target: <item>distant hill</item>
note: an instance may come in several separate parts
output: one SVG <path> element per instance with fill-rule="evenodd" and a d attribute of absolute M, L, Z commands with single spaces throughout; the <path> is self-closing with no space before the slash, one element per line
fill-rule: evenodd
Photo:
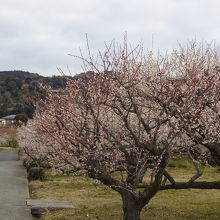
<path fill-rule="evenodd" d="M 36 97 L 45 97 L 45 92 L 41 90 L 40 84 L 44 84 L 49 86 L 55 90 L 65 87 L 67 83 L 67 78 L 78 79 L 82 79 L 82 86 L 86 86 L 89 78 L 96 73 L 90 71 L 73 76 L 75 77 L 67 76 L 56 76 L 46 77 L 36 73 L 32 73 L 18 70 L 12 71 L 0 71 L 0 118 L 12 114 L 16 114 L 23 113 L 27 114 L 30 119 L 32 117 L 35 110 L 35 108 L 32 104 L 32 100 Z"/>
<path fill-rule="evenodd" d="M 40 75 L 36 73 L 32 73 L 23 71 L 19 71 L 15 70 L 13 71 L 0 71 L 0 79 L 4 79 L 8 77 L 14 77 L 19 79 L 24 80 L 27 78 L 31 78 L 31 79 L 35 78 L 39 78 L 40 76 Z"/>
<path fill-rule="evenodd" d="M 28 72 L 13 70 L 15 71 L 0 71 L 0 118 L 10 114 L 26 113 L 30 117 L 32 117 L 35 109 L 31 102 L 35 96 L 36 97 L 42 96 L 45 94 L 42 90 L 39 85 L 42 84 L 48 85 L 52 87 L 52 89 L 58 89 L 66 86 L 66 77 L 62 76 L 58 76 L 46 77 L 40 75 L 36 73 L 32 73 Z"/>

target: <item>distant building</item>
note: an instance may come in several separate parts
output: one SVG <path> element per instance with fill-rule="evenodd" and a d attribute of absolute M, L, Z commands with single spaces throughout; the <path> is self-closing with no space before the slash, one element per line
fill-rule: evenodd
<path fill-rule="evenodd" d="M 6 125 L 6 120 L 4 119 L 0 119 L 0 125 L 1 127 Z"/>
<path fill-rule="evenodd" d="M 0 120 L 0 125 L 2 126 L 13 125 L 15 123 L 15 119 L 16 115 L 7 115 L 9 116 L 2 117 Z"/>

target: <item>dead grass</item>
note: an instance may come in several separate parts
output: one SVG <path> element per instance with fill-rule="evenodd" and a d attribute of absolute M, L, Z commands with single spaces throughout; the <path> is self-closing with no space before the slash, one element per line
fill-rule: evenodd
<path fill-rule="evenodd" d="M 10 135 L 15 136 L 17 131 L 16 130 L 15 128 L 1 127 L 0 128 L 0 136 L 2 134 L 6 134 Z"/>
<path fill-rule="evenodd" d="M 34 181 L 29 184 L 31 197 L 37 199 L 50 199 L 67 200 L 72 201 L 77 208 L 52 212 L 47 216 L 42 219 L 44 220 L 122 220 L 121 200 L 120 196 L 115 192 L 97 181 L 92 180 L 80 174 L 76 175 L 63 176 L 59 175 L 52 178 L 48 172 L 48 180 L 44 181 Z M 215 220 L 220 219 L 220 190 L 206 190 L 189 189 L 185 190 L 170 190 L 158 192 L 156 196 L 151 200 L 150 204 L 143 209 L 142 214 L 142 220 L 186 220 L 190 219 L 195 220 Z M 176 161 L 171 161 L 175 166 L 169 167 L 169 171 L 176 176 L 177 181 L 186 180 L 193 172 L 193 168 L 192 164 L 185 160 L 180 160 Z M 204 167 L 204 176 L 201 180 L 211 181 L 220 179 L 220 169 L 216 168 Z"/>
<path fill-rule="evenodd" d="M 0 150 L 20 148 L 19 147 L 17 140 L 17 132 L 16 128 L 4 127 L 0 127 Z"/>
<path fill-rule="evenodd" d="M 5 150 L 16 150 L 16 148 L 6 147 L 4 147 L 0 146 L 0 151 Z"/>

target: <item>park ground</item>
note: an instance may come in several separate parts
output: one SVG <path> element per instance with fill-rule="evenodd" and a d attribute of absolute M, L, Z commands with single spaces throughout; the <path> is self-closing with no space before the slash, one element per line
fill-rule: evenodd
<path fill-rule="evenodd" d="M 47 169 L 47 180 L 41 181 L 33 181 L 29 183 L 30 194 L 33 199 L 67 200 L 73 202 L 76 208 L 72 209 L 53 212 L 42 218 L 42 220 L 121 220 L 122 218 L 121 199 L 119 195 L 108 187 L 104 186 L 99 182 L 95 180 L 91 180 L 82 173 L 78 173 L 65 176 L 61 175 L 51 176 L 51 171 Z M 208 190 L 188 189 L 186 190 L 172 190 L 160 191 L 142 211 L 142 220 L 220 220 L 220 190 Z M 180 159 L 178 160 L 171 160 L 168 168 L 171 173 L 176 175 L 176 181 L 182 181 L 188 179 L 193 173 L 193 166 L 187 159 Z M 203 181 L 215 181 L 220 179 L 220 168 L 204 167 L 204 175 L 198 180 Z"/>
<path fill-rule="evenodd" d="M 70 201 L 75 205 L 74 209 L 63 210 L 51 212 L 40 220 L 122 220 L 122 205 L 120 196 L 111 189 L 105 186 L 98 181 L 92 180 L 82 173 L 81 172 L 68 175 L 58 175 L 52 176 L 50 168 L 46 172 L 46 180 L 40 181 L 31 181 L 29 184 L 29 189 L 31 198 L 36 199 L 66 200 Z M 185 190 L 168 190 L 159 192 L 142 211 L 142 220 L 220 220 L 220 190 L 209 190 L 187 189 Z M 168 171 L 176 177 L 176 181 L 182 181 L 187 179 L 194 173 L 193 165 L 186 159 L 179 159 L 177 160 L 171 160 L 168 167 Z M 204 174 L 198 181 L 220 181 L 220 167 L 206 167 L 204 169 Z M 16 130 L 0 128 L 0 135 L 2 136 L 8 133 L 10 138 L 16 137 Z M 1 144 L 0 150 L 9 149 L 9 145 Z"/>

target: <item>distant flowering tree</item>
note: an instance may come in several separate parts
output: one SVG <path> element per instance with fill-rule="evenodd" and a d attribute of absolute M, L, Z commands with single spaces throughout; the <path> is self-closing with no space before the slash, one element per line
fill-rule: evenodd
<path fill-rule="evenodd" d="M 186 70 L 183 75 L 178 64 L 178 59 L 185 53 L 182 49 L 178 55 L 176 51 L 168 57 L 160 57 L 156 60 L 150 52 L 143 57 L 141 46 L 134 49 L 128 49 L 128 45 L 125 39 L 124 45 L 116 47 L 112 43 L 105 52 L 99 54 L 100 62 L 94 62 L 90 56 L 87 60 L 81 56 L 86 68 L 91 71 L 75 80 L 69 81 L 67 87 L 58 91 L 48 91 L 48 99 L 39 103 L 40 111 L 21 133 L 31 135 L 21 139 L 21 144 L 29 155 L 37 159 L 43 158 L 53 163 L 68 164 L 77 169 L 83 169 L 87 171 L 89 176 L 100 181 L 120 193 L 123 202 L 124 220 L 139 220 L 141 210 L 159 190 L 169 189 L 198 188 L 220 188 L 220 183 L 194 182 L 199 177 L 197 165 L 196 174 L 185 183 L 176 183 L 173 177 L 167 172 L 166 168 L 169 158 L 182 151 L 188 152 L 195 143 L 195 134 L 187 129 L 192 129 L 186 120 L 187 108 L 193 118 L 195 114 L 193 108 L 201 104 L 191 97 L 195 95 L 194 89 L 200 81 L 190 78 L 192 73 Z M 170 184 L 163 185 L 168 178 Z M 191 56 L 189 63 L 196 58 Z M 209 95 L 213 95 L 214 91 L 210 91 Z M 185 94 L 183 98 L 180 93 Z M 204 80 L 209 81 L 209 78 Z"/>

